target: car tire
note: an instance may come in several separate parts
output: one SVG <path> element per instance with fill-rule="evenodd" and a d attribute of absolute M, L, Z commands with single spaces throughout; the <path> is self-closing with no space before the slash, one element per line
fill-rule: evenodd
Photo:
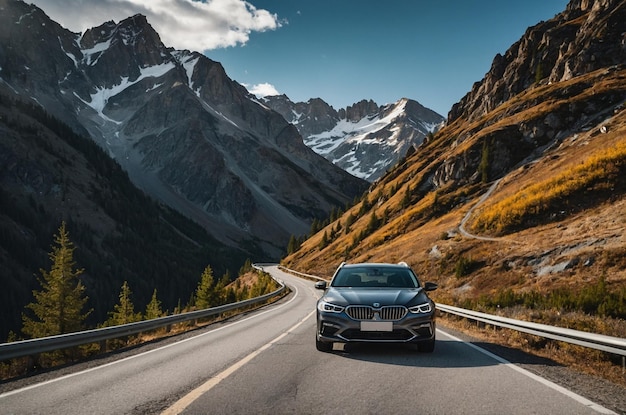
<path fill-rule="evenodd" d="M 434 351 L 435 345 L 435 339 L 434 337 L 430 340 L 425 342 L 421 342 L 417 344 L 417 350 L 422 353 L 431 353 Z"/>
<path fill-rule="evenodd" d="M 316 349 L 319 351 L 324 352 L 328 352 L 332 351 L 333 347 L 333 343 L 331 342 L 327 342 L 321 341 L 316 338 Z"/>

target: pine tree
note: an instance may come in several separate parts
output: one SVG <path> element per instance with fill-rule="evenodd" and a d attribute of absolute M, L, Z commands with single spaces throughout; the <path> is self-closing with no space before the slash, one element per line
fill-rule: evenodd
<path fill-rule="evenodd" d="M 33 318 L 24 312 L 22 316 L 23 324 L 22 332 L 31 338 L 37 338 L 73 332 L 83 330 L 85 326 L 85 321 L 91 310 L 83 312 L 88 299 L 84 293 L 85 289 L 78 277 L 83 273 L 83 269 L 75 269 L 75 263 L 73 259 L 74 247 L 69 237 L 64 220 L 54 238 L 55 238 L 49 257 L 52 263 L 50 272 L 40 269 L 42 277 L 38 279 L 41 286 L 41 291 L 33 290 L 35 301 L 25 306 L 34 313 L 35 317 Z"/>
<path fill-rule="evenodd" d="M 373 211 L 368 222 L 366 230 L 367 234 L 371 234 L 372 233 L 379 227 L 380 223 L 379 219 L 376 215 L 375 211 Z"/>
<path fill-rule="evenodd" d="M 346 218 L 345 229 L 345 234 L 349 234 L 351 229 L 352 224 L 354 223 L 355 219 L 354 215 L 351 213 L 350 212 Z"/>
<path fill-rule="evenodd" d="M 319 249 L 321 250 L 325 248 L 329 244 L 329 240 L 328 235 L 326 231 L 324 231 L 324 235 L 323 233 L 322 239 L 319 244 Z"/>
<path fill-rule="evenodd" d="M 216 306 L 228 303 L 227 296 L 227 287 L 231 281 L 230 277 L 230 273 L 228 270 L 218 281 L 215 286 L 213 290 L 213 294 L 212 305 Z"/>
<path fill-rule="evenodd" d="M 119 297 L 119 303 L 114 306 L 114 311 L 109 313 L 109 317 L 104 325 L 111 326 L 120 325 L 140 321 L 142 320 L 141 313 L 136 313 L 134 305 L 131 299 L 132 293 L 128 284 L 127 281 L 124 281 Z"/>
<path fill-rule="evenodd" d="M 290 254 L 291 254 L 297 251 L 300 247 L 298 242 L 294 235 L 291 235 L 291 236 L 288 243 L 287 249 L 287 253 Z"/>
<path fill-rule="evenodd" d="M 148 320 L 161 317 L 164 315 L 164 312 L 162 311 L 161 304 L 157 297 L 157 292 L 156 288 L 155 288 L 150 302 L 146 305 L 145 319 Z"/>
<path fill-rule="evenodd" d="M 409 184 L 402 200 L 401 205 L 402 208 L 406 208 L 410 205 L 411 201 L 411 188 Z"/>
<path fill-rule="evenodd" d="M 316 233 L 321 229 L 321 226 L 319 220 L 316 218 L 314 218 L 312 223 L 311 226 L 310 232 L 310 236 L 312 236 Z"/>
<path fill-rule="evenodd" d="M 205 309 L 210 307 L 215 297 L 214 283 L 214 279 L 212 269 L 209 264 L 204 270 L 202 274 L 201 279 L 199 283 L 195 292 L 195 305 L 197 309 Z"/>
<path fill-rule="evenodd" d="M 253 270 L 252 263 L 250 259 L 251 258 L 247 258 L 244 264 L 240 269 L 239 271 L 239 275 L 242 275 L 248 272 L 254 271 Z"/>

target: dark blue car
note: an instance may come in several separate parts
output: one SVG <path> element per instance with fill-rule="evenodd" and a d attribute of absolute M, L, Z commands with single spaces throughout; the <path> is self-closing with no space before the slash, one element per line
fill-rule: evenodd
<path fill-rule="evenodd" d="M 326 291 L 317 303 L 317 315 L 316 348 L 321 351 L 331 351 L 335 342 L 347 343 L 354 342 L 377 342 L 410 343 L 415 344 L 420 352 L 433 352 L 435 344 L 435 303 L 428 297 L 427 292 L 436 289 L 437 285 L 433 283 L 426 283 L 422 285 L 414 272 L 406 263 L 393 264 L 373 263 L 347 264 L 342 263 L 336 271 L 329 285 L 324 281 L 316 282 L 316 288 Z"/>

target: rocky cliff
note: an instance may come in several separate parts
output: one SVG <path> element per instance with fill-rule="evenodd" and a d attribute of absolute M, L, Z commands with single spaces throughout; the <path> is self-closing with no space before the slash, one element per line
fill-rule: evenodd
<path fill-rule="evenodd" d="M 626 2 L 617 0 L 600 0 L 594 1 L 572 0 L 564 11 L 553 18 L 528 28 L 522 38 L 508 49 L 504 56 L 498 54 L 494 59 L 490 71 L 449 111 L 447 125 L 462 127 L 452 144 L 456 147 L 482 130 L 483 139 L 464 144 L 462 151 L 448 157 L 432 176 L 434 187 L 440 187 L 453 181 L 466 183 L 479 180 L 482 174 L 491 179 L 498 178 L 523 162 L 537 158 L 545 151 L 558 145 L 573 132 L 594 127 L 624 102 L 625 96 L 620 80 L 626 57 Z M 488 149 L 492 160 L 487 171 L 479 172 L 482 158 Z M 517 122 L 511 123 L 511 115 L 519 114 Z M 469 123 L 474 123 L 468 128 L 463 127 Z"/>

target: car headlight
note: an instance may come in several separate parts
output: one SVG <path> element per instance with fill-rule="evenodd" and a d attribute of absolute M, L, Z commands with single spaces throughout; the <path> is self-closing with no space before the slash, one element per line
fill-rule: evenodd
<path fill-rule="evenodd" d="M 409 308 L 409 311 L 416 314 L 421 313 L 429 313 L 432 311 L 432 307 L 431 303 L 426 303 L 420 304 Z"/>
<path fill-rule="evenodd" d="M 334 304 L 323 301 L 318 302 L 318 309 L 319 311 L 336 313 L 341 313 L 344 309 L 346 307 L 336 305 Z"/>

